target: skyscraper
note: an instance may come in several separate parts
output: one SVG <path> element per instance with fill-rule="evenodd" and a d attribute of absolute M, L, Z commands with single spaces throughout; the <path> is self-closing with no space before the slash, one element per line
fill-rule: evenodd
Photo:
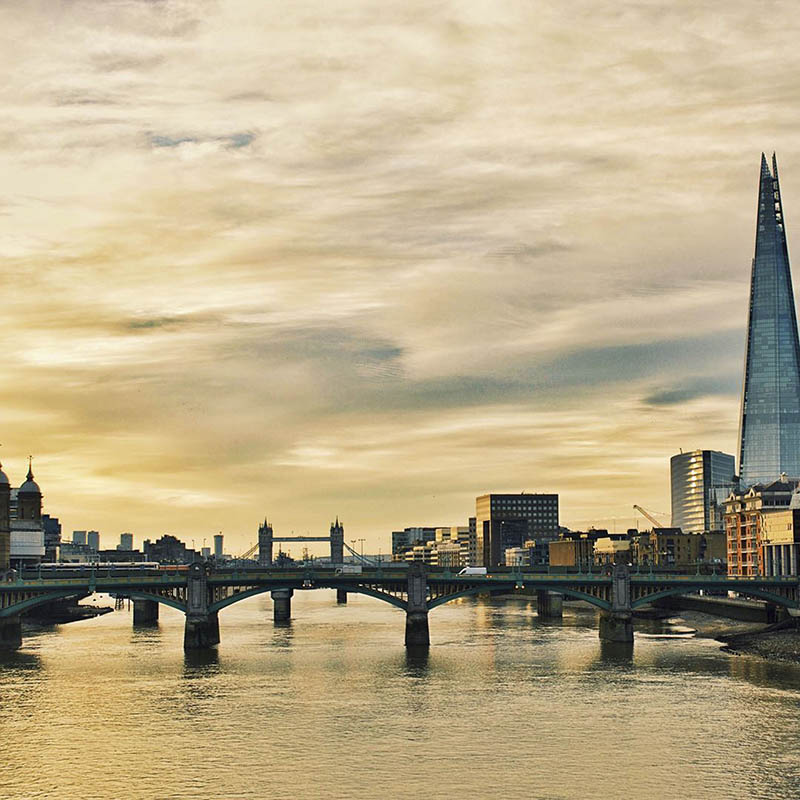
<path fill-rule="evenodd" d="M 800 348 L 776 160 L 773 154 L 771 174 L 766 158 L 762 153 L 755 253 L 752 265 L 750 300 L 740 424 L 739 451 L 739 467 L 742 486 L 773 482 L 782 472 L 792 476 L 800 476 Z"/>
<path fill-rule="evenodd" d="M 735 486 L 735 460 L 733 456 L 718 451 L 695 450 L 690 452 L 674 455 L 670 460 L 671 492 L 671 525 L 682 529 L 683 533 L 699 533 L 723 529 L 724 502 Z"/>

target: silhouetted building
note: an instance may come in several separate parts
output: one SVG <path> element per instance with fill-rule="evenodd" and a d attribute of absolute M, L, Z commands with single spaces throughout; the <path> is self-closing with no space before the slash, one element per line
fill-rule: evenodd
<path fill-rule="evenodd" d="M 258 565 L 264 567 L 271 567 L 273 560 L 273 529 L 270 523 L 265 519 L 258 529 Z"/>
<path fill-rule="evenodd" d="M 167 564 L 190 564 L 199 559 L 199 555 L 195 550 L 187 548 L 185 544 L 172 535 L 165 534 L 154 542 L 145 539 L 143 546 L 146 561 L 152 561 Z"/>
<path fill-rule="evenodd" d="M 122 551 L 133 551 L 133 534 L 128 532 L 120 534 L 120 542 L 116 549 Z"/>
<path fill-rule="evenodd" d="M 343 524 L 339 522 L 337 514 L 336 521 L 330 525 L 330 556 L 332 564 L 342 564 L 344 560 L 344 529 Z"/>
<path fill-rule="evenodd" d="M 223 533 L 218 534 L 214 535 L 213 539 L 214 543 L 214 557 L 216 561 L 222 561 L 224 553 L 223 544 Z"/>
<path fill-rule="evenodd" d="M 739 466 L 742 489 L 776 480 L 781 473 L 800 476 L 800 347 L 776 159 L 773 154 L 771 174 L 765 157 L 762 153 L 755 253 L 752 265 L 750 298 L 740 424 Z"/>
<path fill-rule="evenodd" d="M 87 532 L 84 530 L 74 530 L 72 533 L 72 543 L 76 545 L 87 545 Z"/>
<path fill-rule="evenodd" d="M 98 531 L 88 531 L 86 535 L 86 542 L 90 550 L 97 553 L 100 549 L 100 535 Z"/>
<path fill-rule="evenodd" d="M 671 496 L 671 525 L 687 533 L 696 533 L 723 529 L 724 502 L 732 490 L 736 488 L 735 461 L 733 456 L 718 451 L 704 450 L 696 450 L 675 455 L 670 460 Z"/>
<path fill-rule="evenodd" d="M 44 532 L 44 542 L 45 550 L 44 561 L 51 563 L 58 561 L 62 529 L 59 519 L 46 514 L 42 514 L 42 521 Z"/>

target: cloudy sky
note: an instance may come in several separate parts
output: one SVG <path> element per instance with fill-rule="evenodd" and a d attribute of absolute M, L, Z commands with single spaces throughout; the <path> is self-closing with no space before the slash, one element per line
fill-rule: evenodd
<path fill-rule="evenodd" d="M 682 448 L 735 449 L 760 152 L 778 150 L 790 248 L 800 232 L 800 54 L 795 3 L 493 0 L 337 0 L 7 0 L 0 4 L 3 115 L 0 119 L 0 238 L 5 378 L 0 385 L 2 462 L 14 485 L 22 481 L 29 452 L 49 510 L 66 529 L 97 528 L 110 547 L 124 529 L 140 538 L 170 532 L 197 543 L 222 529 L 231 553 L 252 544 L 259 519 L 269 517 L 278 533 L 324 533 L 336 514 L 345 521 L 347 539 L 365 538 L 367 550 L 389 549 L 389 531 L 405 526 L 466 524 L 476 495 L 489 491 L 559 492 L 563 524 L 632 525 L 634 502 L 669 513 L 668 458 Z"/>

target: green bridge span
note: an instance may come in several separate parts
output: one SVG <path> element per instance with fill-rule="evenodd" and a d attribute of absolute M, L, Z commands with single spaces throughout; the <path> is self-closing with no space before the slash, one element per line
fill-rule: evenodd
<path fill-rule="evenodd" d="M 429 643 L 428 612 L 460 597 L 521 591 L 536 595 L 541 616 L 560 615 L 560 599 L 566 597 L 585 601 L 600 609 L 600 637 L 608 641 L 633 641 L 632 611 L 664 597 L 699 592 L 734 593 L 792 609 L 800 608 L 800 584 L 797 576 L 740 578 L 711 575 L 666 575 L 633 573 L 626 565 L 617 565 L 607 574 L 548 574 L 519 571 L 484 575 L 460 575 L 444 570 L 428 570 L 416 563 L 405 569 L 371 569 L 356 573 L 333 568 L 267 569 L 213 569 L 210 564 L 196 563 L 187 568 L 158 570 L 83 568 L 0 583 L 0 649 L 14 649 L 21 645 L 21 617 L 35 607 L 63 599 L 88 596 L 96 591 L 134 600 L 134 623 L 157 620 L 160 603 L 177 609 L 186 615 L 184 645 L 188 650 L 208 647 L 219 643 L 219 612 L 236 602 L 270 591 L 276 622 L 290 619 L 293 592 L 323 588 L 336 589 L 339 602 L 346 602 L 347 593 L 360 593 L 388 603 L 406 612 L 406 645 L 426 647 Z"/>

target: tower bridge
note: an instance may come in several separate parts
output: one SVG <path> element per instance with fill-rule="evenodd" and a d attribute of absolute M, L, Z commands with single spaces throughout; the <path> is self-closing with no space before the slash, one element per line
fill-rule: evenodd
<path fill-rule="evenodd" d="M 0 649 L 15 649 L 21 646 L 21 617 L 29 610 L 55 600 L 101 592 L 134 600 L 134 623 L 158 620 L 158 605 L 166 605 L 185 613 L 184 649 L 208 648 L 220 642 L 219 613 L 235 603 L 268 591 L 272 596 L 274 621 L 289 621 L 293 592 L 325 588 L 367 595 L 406 612 L 405 643 L 409 647 L 430 645 L 428 617 L 433 609 L 462 597 L 491 593 L 510 593 L 521 590 L 536 596 L 540 616 L 559 616 L 563 596 L 586 601 L 600 610 L 599 636 L 606 641 L 633 642 L 632 614 L 635 610 L 662 598 L 701 591 L 732 592 L 787 608 L 800 609 L 800 583 L 797 576 L 733 577 L 710 575 L 665 575 L 632 573 L 627 565 L 615 565 L 609 574 L 552 574 L 516 572 L 482 575 L 458 575 L 446 570 L 431 570 L 414 563 L 405 568 L 379 568 L 353 573 L 334 568 L 266 569 L 214 569 L 211 564 L 198 562 L 183 570 L 77 569 L 32 579 L 20 578 L 0 584 Z"/>

